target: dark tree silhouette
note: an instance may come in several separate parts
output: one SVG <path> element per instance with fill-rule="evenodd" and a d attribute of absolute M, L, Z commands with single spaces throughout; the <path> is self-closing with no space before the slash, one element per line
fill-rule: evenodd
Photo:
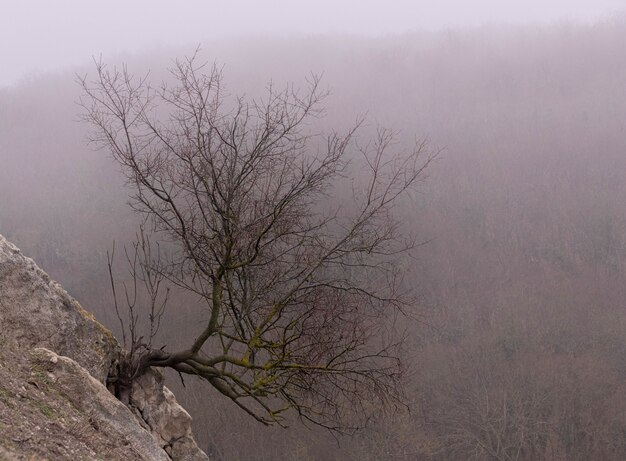
<path fill-rule="evenodd" d="M 142 343 L 137 334 L 132 334 L 131 354 L 125 359 L 118 380 L 125 387 L 147 367 L 166 367 L 204 379 L 256 419 L 267 424 L 284 422 L 284 413 L 292 409 L 303 419 L 333 429 L 345 428 L 345 414 L 367 415 L 373 401 L 399 401 L 401 364 L 397 352 L 403 338 L 392 333 L 393 319 L 413 302 L 402 286 L 401 255 L 415 244 L 401 233 L 393 212 L 398 199 L 415 186 L 433 157 L 423 142 L 396 154 L 393 132 L 380 128 L 375 139 L 364 147 L 355 141 L 360 122 L 345 134 L 312 135 L 309 121 L 322 115 L 325 92 L 320 90 L 318 77 L 311 78 L 304 92 L 288 87 L 280 92 L 270 85 L 263 101 L 228 97 L 223 90 L 221 70 L 198 65 L 196 56 L 177 62 L 171 71 L 175 84 L 153 88 L 146 78 L 133 77 L 126 68 L 110 70 L 98 61 L 95 81 L 82 78 L 84 117 L 94 128 L 92 141 L 110 151 L 125 173 L 134 190 L 132 206 L 148 218 L 153 232 L 142 239 L 167 241 L 175 249 L 166 262 L 146 254 L 147 242 L 134 249 L 141 257 L 130 258 L 158 287 L 156 275 L 200 297 L 208 315 L 205 324 L 188 326 L 195 334 L 185 349 L 174 351 L 156 347 Z M 337 190 L 348 191 L 349 199 L 337 199 Z"/>

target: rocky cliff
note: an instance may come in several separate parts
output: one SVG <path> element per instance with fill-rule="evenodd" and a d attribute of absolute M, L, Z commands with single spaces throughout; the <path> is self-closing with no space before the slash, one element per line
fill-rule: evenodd
<path fill-rule="evenodd" d="M 195 443 L 191 431 L 191 417 L 177 402 L 174 396 L 163 384 L 163 378 L 157 370 L 149 372 L 134 383 L 130 405 L 124 405 L 108 391 L 105 384 L 111 365 L 121 352 L 121 348 L 113 336 L 30 259 L 23 256 L 19 250 L 0 235 L 0 460 L 172 460 L 191 461 L 208 459 Z"/>

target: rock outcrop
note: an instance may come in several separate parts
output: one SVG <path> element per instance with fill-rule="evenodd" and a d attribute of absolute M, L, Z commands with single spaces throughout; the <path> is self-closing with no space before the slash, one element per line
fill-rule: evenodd
<path fill-rule="evenodd" d="M 129 406 L 124 405 L 106 389 L 106 380 L 112 363 L 123 352 L 114 337 L 30 259 L 23 256 L 19 250 L 0 235 L 0 460 L 44 459 L 57 460 L 157 460 L 191 461 L 208 459 L 195 443 L 191 430 L 191 417 L 176 401 L 175 397 L 164 385 L 160 371 L 151 370 L 134 383 Z"/>

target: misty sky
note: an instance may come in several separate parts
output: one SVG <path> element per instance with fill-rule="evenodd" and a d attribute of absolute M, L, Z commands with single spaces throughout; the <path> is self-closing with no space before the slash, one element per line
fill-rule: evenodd
<path fill-rule="evenodd" d="M 578 21 L 593 21 L 607 17 L 626 8 L 626 0 L 385 0 L 241 0 L 237 1 L 187 0 L 176 2 L 160 0 L 0 0 L 0 86 L 11 84 L 22 78 L 85 63 L 94 55 L 148 50 L 169 45 L 195 45 L 215 37 L 248 37 L 258 35 L 277 35 L 335 33 L 378 35 L 394 34 L 414 30 L 501 23 L 511 24 L 535 22 Z"/>

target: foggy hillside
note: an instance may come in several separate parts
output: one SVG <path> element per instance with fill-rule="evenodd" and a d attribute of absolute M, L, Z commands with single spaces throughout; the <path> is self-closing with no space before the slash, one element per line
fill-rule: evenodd
<path fill-rule="evenodd" d="M 322 84 L 331 90 L 320 127 L 346 129 L 363 113 L 368 119 L 360 134 L 366 140 L 378 123 L 399 131 L 399 145 L 423 138 L 442 153 L 428 171 L 428 178 L 400 211 L 404 224 L 426 243 L 412 251 L 408 277 L 420 301 L 408 321 L 406 396 L 411 411 L 383 414 L 353 438 L 336 439 L 317 429 L 309 429 L 294 421 L 289 430 L 262 427 L 209 390 L 189 382 L 184 390 L 173 374 L 167 381 L 192 415 L 199 444 L 208 454 L 222 460 L 540 460 L 626 460 L 626 308 L 626 21 L 618 19 L 587 25 L 488 27 L 380 37 L 326 36 L 293 39 L 219 40 L 202 43 L 201 58 L 224 66 L 224 80 L 230 94 L 260 95 L 268 82 L 302 84 L 311 73 L 322 75 Z M 114 240 L 121 246 L 134 234 L 138 218 L 126 205 L 128 194 L 119 170 L 106 152 L 97 152 L 86 145 L 87 125 L 78 122 L 80 89 L 72 71 L 32 79 L 0 91 L 0 232 L 35 260 L 112 331 L 119 333 L 110 298 L 106 253 Z M 140 74 L 150 69 L 152 79 L 166 78 L 165 68 L 177 57 L 192 53 L 194 49 L 170 49 L 150 55 L 102 58 L 112 65 L 126 60 L 131 70 Z M 181 316 L 171 317 L 174 334 L 162 338 L 168 345 L 185 339 Z M 199 318 L 191 298 L 181 297 L 177 309 L 184 319 Z M 94 74 L 93 66 L 76 69 L 77 74 Z"/>

